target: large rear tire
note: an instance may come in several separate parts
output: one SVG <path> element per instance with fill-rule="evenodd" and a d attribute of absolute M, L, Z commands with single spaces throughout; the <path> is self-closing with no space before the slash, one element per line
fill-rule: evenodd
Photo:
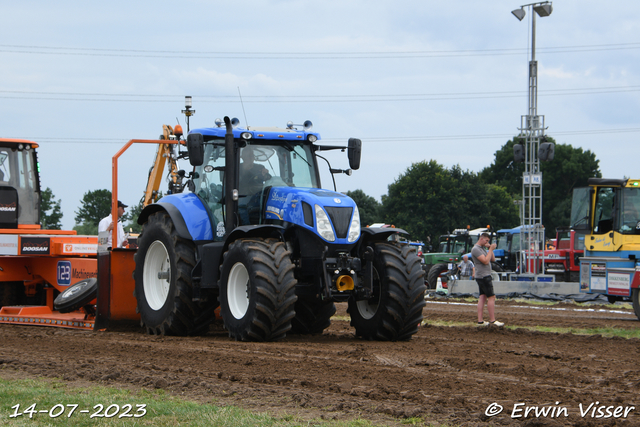
<path fill-rule="evenodd" d="M 240 341 L 271 341 L 284 338 L 291 327 L 291 322 L 295 315 L 294 309 L 296 301 L 295 287 L 296 283 L 293 272 L 294 266 L 290 258 L 290 253 L 283 242 L 275 239 L 252 238 L 254 239 L 240 239 L 232 243 L 224 255 L 220 284 L 220 313 L 230 337 Z"/>
<path fill-rule="evenodd" d="M 435 290 L 437 286 L 437 278 L 444 272 L 448 271 L 448 264 L 444 263 L 436 264 L 429 270 L 427 281 L 429 285 L 429 289 Z"/>
<path fill-rule="evenodd" d="M 216 302 L 192 302 L 193 293 L 191 272 L 196 264 L 194 242 L 179 237 L 170 216 L 165 212 L 157 212 L 149 216 L 148 220 L 143 226 L 138 242 L 139 248 L 135 255 L 135 295 L 137 299 L 137 309 L 141 316 L 141 323 L 146 327 L 148 334 L 161 335 L 194 335 L 206 332 L 215 315 Z"/>
<path fill-rule="evenodd" d="M 632 307 L 633 305 L 634 312 L 639 320 L 640 320 L 640 289 L 638 288 L 634 288 L 633 287 L 631 296 L 632 298 Z"/>
<path fill-rule="evenodd" d="M 426 290 L 424 283 L 421 261 L 411 246 L 384 242 L 375 244 L 375 255 L 373 263 L 373 297 L 368 300 L 356 301 L 352 296 L 348 302 L 348 311 L 351 317 L 351 324 L 356 330 L 356 335 L 368 340 L 390 341 L 407 340 L 416 332 L 423 319 L 422 310 L 425 305 L 424 295 Z"/>
<path fill-rule="evenodd" d="M 301 298 L 299 297 L 295 305 L 295 317 L 292 321 L 292 326 L 291 333 L 296 334 L 319 334 L 329 327 L 331 323 L 330 319 L 336 312 L 336 308 L 334 302 L 324 302 L 318 298 Z"/>

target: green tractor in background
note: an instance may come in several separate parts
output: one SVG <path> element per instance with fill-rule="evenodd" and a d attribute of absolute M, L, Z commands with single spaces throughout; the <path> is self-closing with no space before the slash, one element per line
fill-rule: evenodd
<path fill-rule="evenodd" d="M 491 232 L 491 227 L 470 230 L 469 227 L 465 229 L 456 229 L 450 234 L 440 236 L 436 252 L 423 254 L 425 263 L 423 266 L 429 289 L 436 289 L 438 277 L 442 277 L 443 286 L 448 280 L 448 274 L 457 274 L 457 265 L 461 262 L 463 255 L 469 254 L 481 234 L 485 232 Z M 497 264 L 492 263 L 492 269 L 496 271 L 503 271 Z"/>

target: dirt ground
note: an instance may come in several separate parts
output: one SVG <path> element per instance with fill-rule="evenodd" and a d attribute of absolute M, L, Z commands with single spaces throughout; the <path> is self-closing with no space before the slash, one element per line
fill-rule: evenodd
<path fill-rule="evenodd" d="M 224 405 L 236 405 L 258 412 L 294 415 L 304 419 L 365 419 L 380 425 L 402 425 L 419 419 L 449 426 L 521 425 L 526 426 L 640 426 L 640 340 L 534 332 L 528 330 L 470 326 L 475 320 L 475 303 L 430 298 L 423 312 L 428 321 L 468 322 L 468 326 L 425 326 L 408 342 L 373 342 L 355 339 L 344 304 L 340 304 L 331 326 L 320 336 L 290 336 L 276 343 L 247 343 L 231 341 L 221 327 L 214 325 L 206 337 L 150 337 L 139 330 L 98 333 L 31 326 L 0 325 L 0 376 L 4 378 L 59 377 L 73 385 L 97 384 L 137 388 L 161 388 L 188 399 Z M 609 309 L 563 304 L 548 308 L 499 299 L 497 306 L 498 319 L 511 326 L 556 326 L 578 328 L 607 327 L 625 329 L 640 329 L 640 323 L 630 309 Z"/>

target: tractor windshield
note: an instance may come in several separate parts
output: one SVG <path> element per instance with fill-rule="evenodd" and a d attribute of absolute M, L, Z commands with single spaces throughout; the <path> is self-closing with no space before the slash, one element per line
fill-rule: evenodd
<path fill-rule="evenodd" d="M 497 235 L 497 248 L 495 249 L 502 249 L 507 251 L 509 250 L 508 245 L 509 241 L 508 237 L 509 235 L 505 233 L 504 235 L 503 233 Z"/>
<path fill-rule="evenodd" d="M 242 224 L 251 223 L 259 223 L 261 219 L 255 215 L 249 215 L 247 207 L 251 202 L 256 205 L 259 213 L 260 199 L 265 188 L 282 186 L 319 188 L 315 164 L 310 144 L 293 143 L 288 141 L 274 141 L 262 140 L 249 142 L 239 150 L 238 178 L 239 182 L 239 205 Z M 223 211 L 225 151 L 224 139 L 213 139 L 205 144 L 204 161 L 201 166 L 196 167 L 197 176 L 194 180 L 197 194 L 208 206 L 213 216 L 214 224 L 223 223 Z"/>
<path fill-rule="evenodd" d="M 618 231 L 623 234 L 640 234 L 640 188 L 622 188 L 621 206 L 618 212 Z"/>
<path fill-rule="evenodd" d="M 39 224 L 40 200 L 39 192 L 40 191 L 37 174 L 37 167 L 35 157 L 34 150 L 17 150 L 13 144 L 11 147 L 4 146 L 0 146 L 0 185 L 6 190 L 11 188 L 15 189 L 16 197 L 8 194 L 15 190 L 2 191 L 3 197 L 7 197 L 17 199 L 18 205 L 18 224 Z"/>

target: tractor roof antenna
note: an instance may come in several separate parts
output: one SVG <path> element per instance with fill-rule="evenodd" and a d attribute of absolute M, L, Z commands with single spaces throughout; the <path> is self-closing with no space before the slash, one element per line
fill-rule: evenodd
<path fill-rule="evenodd" d="M 244 118 L 245 116 L 246 129 L 249 130 L 249 126 L 243 102 L 241 94 L 240 89 L 241 88 L 237 87 L 239 94 L 240 99 L 242 108 L 243 110 Z"/>

